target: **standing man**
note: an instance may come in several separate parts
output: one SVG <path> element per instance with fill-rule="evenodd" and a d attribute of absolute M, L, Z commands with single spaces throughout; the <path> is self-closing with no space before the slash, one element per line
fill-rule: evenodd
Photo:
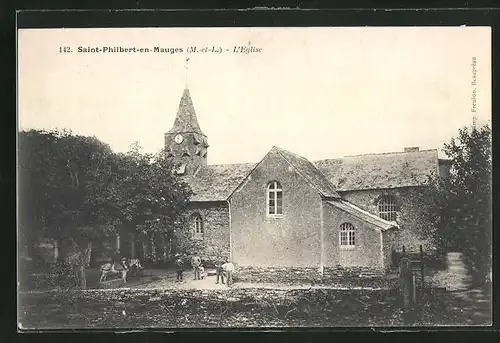
<path fill-rule="evenodd" d="M 174 257 L 176 257 L 175 263 L 177 275 L 177 281 L 182 281 L 183 279 L 183 273 L 184 267 L 183 263 L 184 263 L 181 255 L 178 254 Z"/>
<path fill-rule="evenodd" d="M 230 258 L 226 258 L 226 264 L 225 262 L 222 266 L 222 270 L 225 272 L 227 280 L 227 286 L 229 286 L 233 284 L 233 273 L 235 269 L 234 264 L 228 259 Z"/>
<path fill-rule="evenodd" d="M 200 280 L 200 272 L 199 268 L 201 264 L 201 258 L 197 255 L 196 254 L 192 257 L 192 261 L 191 261 L 194 272 L 194 280 Z"/>
<path fill-rule="evenodd" d="M 216 271 L 216 284 L 220 283 L 219 282 L 219 277 L 221 280 L 222 284 L 224 284 L 224 274 L 222 268 L 222 264 L 223 266 L 224 262 L 221 256 L 218 256 L 215 263 Z"/>

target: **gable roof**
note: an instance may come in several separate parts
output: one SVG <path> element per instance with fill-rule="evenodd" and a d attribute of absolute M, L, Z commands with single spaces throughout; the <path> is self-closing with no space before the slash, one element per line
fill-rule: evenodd
<path fill-rule="evenodd" d="M 400 228 L 396 222 L 390 222 L 385 220 L 358 207 L 347 201 L 339 199 L 339 200 L 326 201 L 327 203 L 348 213 L 362 220 L 375 226 L 381 230 L 384 231 L 388 230 L 392 228 Z"/>
<path fill-rule="evenodd" d="M 190 94 L 189 89 L 186 88 L 183 93 L 180 102 L 177 114 L 172 128 L 167 132 L 170 133 L 194 132 L 205 136 L 201 130 L 197 119 L 193 103 Z"/>
<path fill-rule="evenodd" d="M 350 156 L 340 159 L 327 159 L 314 162 L 315 166 L 319 169 L 336 188 L 337 191 L 344 191 L 370 189 L 383 189 L 405 187 L 418 186 L 424 184 L 429 174 L 438 172 L 438 152 L 435 148 L 434 150 L 425 150 L 414 152 L 406 152 L 362 155 L 354 156 Z"/>
<path fill-rule="evenodd" d="M 332 184 L 310 161 L 303 157 L 295 154 L 283 149 L 274 146 L 270 152 L 276 151 L 279 154 L 293 167 L 294 167 L 299 174 L 314 188 L 319 192 L 322 196 L 332 198 L 340 198 L 340 195 L 336 192 L 335 188 Z"/>
<path fill-rule="evenodd" d="M 226 201 L 231 194 L 244 179 L 256 164 L 254 163 L 241 163 L 239 164 L 230 164 L 210 165 L 201 167 L 195 175 L 184 178 L 185 180 L 191 187 L 194 194 L 191 198 L 191 201 L 195 202 Z"/>
<path fill-rule="evenodd" d="M 437 150 L 426 150 L 415 152 L 376 154 L 350 156 L 340 159 L 330 159 L 312 162 L 305 158 L 275 146 L 269 151 L 278 153 L 314 188 L 323 196 L 329 198 L 340 199 L 339 191 L 344 191 L 370 189 L 383 189 L 416 186 L 423 184 L 430 173 L 438 171 L 438 159 Z M 190 185 L 194 193 L 190 201 L 196 202 L 226 201 L 229 197 L 259 163 L 239 163 L 231 164 L 210 165 L 201 167 L 195 175 L 185 177 L 185 181 Z M 375 216 L 376 220 L 381 219 Z"/>

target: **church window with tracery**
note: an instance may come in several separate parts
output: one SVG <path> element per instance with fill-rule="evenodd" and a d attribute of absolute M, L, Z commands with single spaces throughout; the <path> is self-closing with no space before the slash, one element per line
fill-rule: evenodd
<path fill-rule="evenodd" d="M 196 235 L 200 235 L 203 234 L 203 222 L 201 217 L 199 214 L 195 214 L 194 216 L 193 214 L 193 230 Z"/>

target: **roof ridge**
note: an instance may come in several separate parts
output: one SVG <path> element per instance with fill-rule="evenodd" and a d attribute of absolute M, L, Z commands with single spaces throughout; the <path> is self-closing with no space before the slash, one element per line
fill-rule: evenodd
<path fill-rule="evenodd" d="M 275 147 L 278 152 L 294 169 L 314 188 L 321 194 L 326 197 L 326 194 L 317 186 L 315 182 L 314 182 L 308 177 L 292 162 L 282 153 L 284 151 L 290 153 L 288 151 L 275 146 L 274 145 L 273 150 Z M 337 192 L 335 185 L 309 160 L 303 157 L 301 158 L 308 163 L 310 163 L 313 168 L 318 172 L 331 187 L 331 191 L 333 191 L 336 196 L 340 197 Z M 291 153 L 294 156 L 301 157 L 301 156 Z"/>
<path fill-rule="evenodd" d="M 206 165 L 206 167 L 210 167 L 225 166 L 245 165 L 249 165 L 259 163 L 257 162 L 240 162 L 236 163 L 228 163 L 214 164 L 210 164 Z"/>
<path fill-rule="evenodd" d="M 281 151 L 283 151 L 292 155 L 296 157 L 300 158 L 309 162 L 312 162 L 309 160 L 305 157 L 292 152 L 286 149 L 281 148 L 276 146 L 273 146 L 277 149 Z"/>
<path fill-rule="evenodd" d="M 371 223 L 373 224 L 380 227 L 382 231 L 384 231 L 392 227 L 400 228 L 399 227 L 399 225 L 395 222 L 388 221 L 381 218 L 367 211 L 362 209 L 348 201 L 344 199 L 340 198 L 341 199 L 328 200 L 327 202 L 333 205 L 337 203 L 344 205 L 350 208 L 354 211 L 361 213 L 374 220 L 379 223 Z M 367 220 L 359 217 L 361 219 L 366 221 Z M 385 224 L 383 227 L 381 223 Z"/>
<path fill-rule="evenodd" d="M 378 220 L 387 224 L 393 225 L 395 222 L 397 227 L 398 226 L 396 222 L 394 221 L 389 221 L 382 218 L 361 208 L 350 202 L 344 199 L 340 199 L 339 201 L 371 217 L 374 219 Z"/>
<path fill-rule="evenodd" d="M 376 153 L 372 153 L 353 155 L 347 155 L 343 157 L 339 158 L 340 159 L 350 157 L 369 156 L 386 155 L 405 154 L 417 153 L 424 152 L 438 151 L 438 149 L 423 149 L 423 150 L 407 152 L 402 151 L 398 152 L 394 152 Z"/>

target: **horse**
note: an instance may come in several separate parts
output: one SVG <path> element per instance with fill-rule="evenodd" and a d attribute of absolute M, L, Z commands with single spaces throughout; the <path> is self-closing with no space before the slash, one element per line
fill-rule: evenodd
<path fill-rule="evenodd" d="M 130 276 L 139 276 L 141 275 L 144 268 L 138 258 L 135 258 L 130 260 L 129 265 L 130 273 L 129 271 Z"/>
<path fill-rule="evenodd" d="M 127 281 L 127 274 L 129 270 L 129 269 L 126 263 L 126 259 L 122 259 L 120 264 L 118 264 L 118 268 L 116 267 L 117 263 L 111 262 L 112 263 L 107 263 L 101 266 L 100 271 L 100 278 L 99 282 L 107 281 L 106 280 L 107 276 L 111 274 L 121 274 L 122 279 L 125 284 Z"/>

